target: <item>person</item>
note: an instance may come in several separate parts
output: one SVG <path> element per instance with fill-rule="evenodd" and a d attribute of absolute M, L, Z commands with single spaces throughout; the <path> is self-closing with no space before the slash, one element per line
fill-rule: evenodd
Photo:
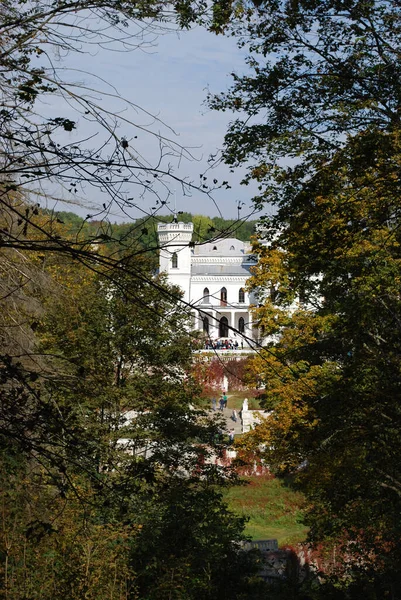
<path fill-rule="evenodd" d="M 235 422 L 237 422 L 237 413 L 235 409 L 233 409 L 232 414 L 232 420 Z"/>
<path fill-rule="evenodd" d="M 223 396 L 221 396 L 219 402 L 219 407 L 220 411 L 223 411 L 224 407 L 224 400 Z"/>
<path fill-rule="evenodd" d="M 218 430 L 215 436 L 215 443 L 219 444 L 224 442 L 224 434 L 223 430 L 219 429 Z"/>
<path fill-rule="evenodd" d="M 223 397 L 223 401 L 224 405 L 223 403 L 224 408 L 227 408 L 228 398 L 227 394 L 225 393 L 224 393 Z"/>
<path fill-rule="evenodd" d="M 213 397 L 211 403 L 212 401 L 212 410 L 215 411 L 216 411 L 216 399 L 217 398 Z"/>
<path fill-rule="evenodd" d="M 241 349 L 243 349 L 243 340 L 241 340 Z"/>
<path fill-rule="evenodd" d="M 234 429 L 230 429 L 229 434 L 229 444 L 231 445 L 234 441 L 235 432 Z"/>

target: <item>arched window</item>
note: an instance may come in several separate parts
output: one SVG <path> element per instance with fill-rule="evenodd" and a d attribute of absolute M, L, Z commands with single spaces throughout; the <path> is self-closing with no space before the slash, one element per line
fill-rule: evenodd
<path fill-rule="evenodd" d="M 240 317 L 238 323 L 238 329 L 240 333 L 244 333 L 245 331 L 245 322 L 243 317 Z"/>
<path fill-rule="evenodd" d="M 227 291 L 225 287 L 222 287 L 220 293 L 220 305 L 222 306 L 226 306 L 227 304 Z"/>
<path fill-rule="evenodd" d="M 202 303 L 204 304 L 208 304 L 210 303 L 209 290 L 206 286 L 203 291 L 203 298 Z"/>
<path fill-rule="evenodd" d="M 236 248 L 232 245 L 230 248 L 230 251 L 234 251 L 235 249 Z"/>
<path fill-rule="evenodd" d="M 217 246 L 214 246 L 213 249 L 213 251 L 217 251 Z"/>
<path fill-rule="evenodd" d="M 174 252 L 172 255 L 171 260 L 171 264 L 172 268 L 178 268 L 178 258 L 177 253 Z"/>
<path fill-rule="evenodd" d="M 219 322 L 219 337 L 224 338 L 228 337 L 228 320 L 226 317 L 222 317 Z"/>
<path fill-rule="evenodd" d="M 209 321 L 208 317 L 204 317 L 203 320 L 203 331 L 207 334 L 209 334 Z"/>
<path fill-rule="evenodd" d="M 240 288 L 239 293 L 239 300 L 238 298 L 239 303 L 244 303 L 245 301 L 245 292 L 243 288 Z"/>

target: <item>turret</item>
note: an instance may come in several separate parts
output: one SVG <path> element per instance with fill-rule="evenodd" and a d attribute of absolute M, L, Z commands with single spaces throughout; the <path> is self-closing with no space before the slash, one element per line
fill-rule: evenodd
<path fill-rule="evenodd" d="M 193 230 L 193 223 L 174 222 L 170 223 L 158 223 L 158 234 L 160 250 L 160 261 L 159 259 L 160 272 L 166 272 L 170 283 L 180 286 L 184 293 L 184 300 L 190 302 L 191 257 L 192 253 L 190 246 Z"/>

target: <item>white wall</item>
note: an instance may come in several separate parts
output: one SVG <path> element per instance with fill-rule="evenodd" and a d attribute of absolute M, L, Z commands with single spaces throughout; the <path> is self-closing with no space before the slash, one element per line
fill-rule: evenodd
<path fill-rule="evenodd" d="M 184 300 L 190 303 L 190 284 L 191 262 L 191 248 L 188 246 L 192 239 L 193 223 L 158 223 L 158 232 L 160 248 L 160 262 L 159 260 L 160 271 L 168 273 L 168 279 L 171 284 L 180 286 L 184 293 Z M 175 252 L 177 256 L 177 267 L 172 267 L 172 257 Z"/>
<path fill-rule="evenodd" d="M 209 289 L 210 303 L 214 306 L 220 306 L 220 291 L 222 287 L 225 287 L 227 291 L 227 306 L 235 305 L 241 308 L 243 305 L 247 307 L 249 303 L 249 296 L 247 292 L 245 292 L 245 303 L 239 303 L 239 292 L 240 288 L 245 288 L 246 279 L 244 278 L 240 281 L 228 282 L 230 281 L 202 281 L 200 282 L 193 278 L 191 285 L 191 297 L 193 302 L 202 304 L 203 292 L 206 287 Z"/>

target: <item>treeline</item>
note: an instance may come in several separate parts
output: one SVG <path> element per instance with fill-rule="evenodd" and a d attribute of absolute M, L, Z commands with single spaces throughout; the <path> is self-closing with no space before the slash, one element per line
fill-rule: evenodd
<path fill-rule="evenodd" d="M 132 222 L 114 223 L 104 220 L 95 220 L 90 214 L 85 218 L 79 216 L 72 212 L 55 211 L 44 211 L 49 217 L 64 224 L 71 234 L 79 234 L 93 240 L 116 242 L 127 247 L 134 242 L 140 244 L 142 248 L 147 250 L 151 253 L 156 253 L 158 249 L 157 227 L 159 223 L 173 222 L 173 215 L 161 216 L 155 216 L 151 215 L 134 220 Z M 178 220 L 187 223 L 192 222 L 194 226 L 193 242 L 201 243 L 221 237 L 234 237 L 242 241 L 249 241 L 256 231 L 257 220 L 227 219 L 220 217 L 209 217 L 201 215 L 196 215 L 186 212 L 180 212 L 176 215 Z"/>

